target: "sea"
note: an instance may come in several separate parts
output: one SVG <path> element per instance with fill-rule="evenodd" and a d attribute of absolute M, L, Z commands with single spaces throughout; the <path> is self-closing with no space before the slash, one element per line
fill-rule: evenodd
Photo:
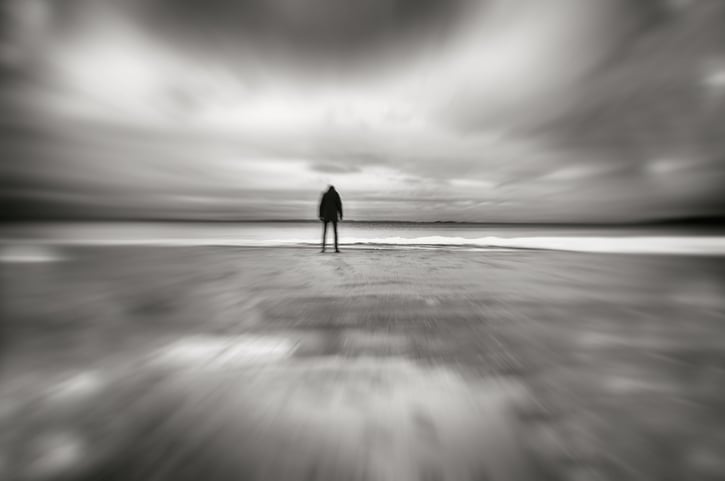
<path fill-rule="evenodd" d="M 725 255 L 725 231 L 721 228 L 682 228 L 667 226 L 599 226 L 433 223 L 367 222 L 342 222 L 338 224 L 340 247 L 344 249 L 432 249 L 505 250 L 528 249 L 635 254 Z M 8 249 L 26 249 L 36 246 L 210 246 L 319 248 L 322 232 L 321 223 L 309 222 L 25 222 L 0 225 L 0 241 L 4 254 L 0 258 L 8 258 Z M 328 230 L 328 243 L 333 241 L 332 226 Z"/>

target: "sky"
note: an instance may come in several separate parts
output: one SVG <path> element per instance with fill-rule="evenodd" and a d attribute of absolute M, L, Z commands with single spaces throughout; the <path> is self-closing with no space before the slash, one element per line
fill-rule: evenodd
<path fill-rule="evenodd" d="M 261 219 L 315 219 L 320 193 L 333 183 L 343 198 L 347 219 L 359 220 L 510 222 L 624 222 L 686 216 L 721 216 L 725 208 L 725 1 L 717 0 L 0 0 L 0 192 L 6 218 Z"/>

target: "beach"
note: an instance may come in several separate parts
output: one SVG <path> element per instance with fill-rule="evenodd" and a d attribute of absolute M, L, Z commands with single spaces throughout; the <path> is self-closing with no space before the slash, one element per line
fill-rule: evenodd
<path fill-rule="evenodd" d="M 535 479 L 721 479 L 725 475 L 723 423 L 725 392 L 725 259 L 715 256 L 604 254 L 560 251 L 445 248 L 343 248 L 342 254 L 321 254 L 312 247 L 38 245 L 22 250 L 5 248 L 2 266 L 4 380 L 0 386 L 0 474 L 1 479 L 209 479 L 512 480 Z"/>
<path fill-rule="evenodd" d="M 725 481 L 725 0 L 217 0 L 0 0 L 0 423 L 0 481 Z"/>

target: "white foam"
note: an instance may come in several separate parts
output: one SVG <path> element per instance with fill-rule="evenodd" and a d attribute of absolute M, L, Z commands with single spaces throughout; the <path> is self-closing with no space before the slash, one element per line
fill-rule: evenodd
<path fill-rule="evenodd" d="M 516 237 L 508 238 L 491 236 L 479 238 L 429 236 L 427 237 L 407 238 L 395 237 L 372 239 L 365 239 L 365 243 L 381 245 L 407 245 L 452 246 L 487 248 L 536 249 L 589 252 L 643 254 L 725 254 L 725 237 L 666 236 L 616 237 Z M 356 243 L 344 238 L 343 243 Z"/>
<path fill-rule="evenodd" d="M 526 237 L 500 237 L 492 236 L 476 238 L 470 238 L 447 236 L 426 236 L 422 237 L 386 237 L 376 238 L 354 237 L 342 237 L 339 245 L 349 247 L 439 248 L 454 247 L 463 247 L 479 249 L 530 249 L 602 253 L 641 254 L 714 255 L 725 255 L 725 236 L 616 236 Z M 51 240 L 24 240 L 18 242 L 27 245 L 41 245 L 45 244 L 62 245 L 93 246 L 216 246 L 251 247 L 319 246 L 318 239 L 278 239 L 262 240 L 237 238 L 149 238 L 147 239 L 73 239 Z"/>

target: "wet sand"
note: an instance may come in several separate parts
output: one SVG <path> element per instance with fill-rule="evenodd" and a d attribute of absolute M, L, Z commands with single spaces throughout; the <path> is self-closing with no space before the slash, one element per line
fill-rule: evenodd
<path fill-rule="evenodd" d="M 3 377 L 0 386 L 0 480 L 236 480 L 240 479 L 285 480 L 522 480 L 526 479 L 705 480 L 725 479 L 725 296 L 725 259 L 713 257 L 644 256 L 536 251 L 388 250 L 350 250 L 336 256 L 302 248 L 164 247 L 67 247 L 0 264 L 3 314 L 2 349 Z"/>

